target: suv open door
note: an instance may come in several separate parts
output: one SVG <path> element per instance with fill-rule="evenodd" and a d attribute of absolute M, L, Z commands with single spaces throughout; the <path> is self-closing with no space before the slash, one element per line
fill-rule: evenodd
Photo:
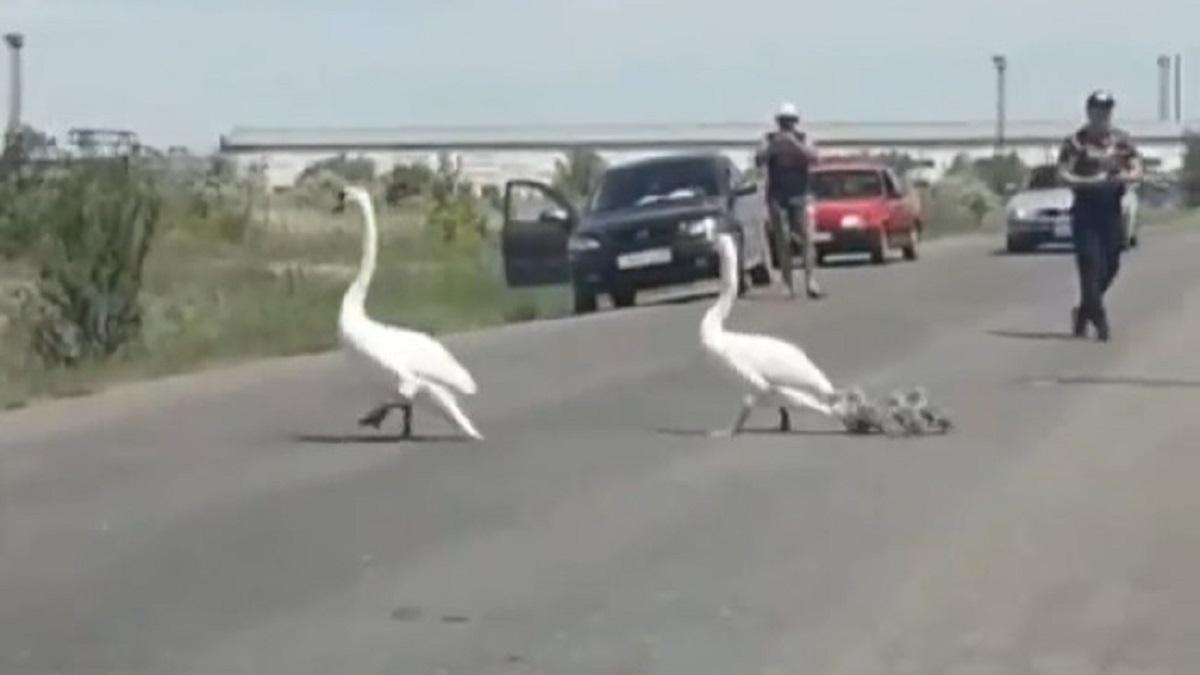
<path fill-rule="evenodd" d="M 504 216 L 501 240 L 506 282 L 511 287 L 524 287 L 568 283 L 570 279 L 570 266 L 567 247 L 568 239 L 578 224 L 578 212 L 562 194 L 545 184 L 527 180 L 515 180 L 506 183 L 504 198 Z"/>

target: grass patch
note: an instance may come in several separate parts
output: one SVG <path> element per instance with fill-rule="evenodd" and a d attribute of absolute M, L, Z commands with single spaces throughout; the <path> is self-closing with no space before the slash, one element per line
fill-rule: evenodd
<path fill-rule="evenodd" d="M 35 399 L 88 394 L 112 383 L 184 372 L 217 363 L 225 364 L 253 358 L 310 353 L 336 347 L 336 322 L 342 294 L 357 270 L 361 248 L 360 227 L 357 217 L 309 217 L 302 227 L 288 226 L 285 214 L 284 225 L 256 226 L 241 245 L 182 228 L 165 232 L 147 262 L 144 294 L 145 322 L 141 339 L 103 363 L 85 363 L 73 368 L 47 369 L 30 355 L 15 301 L 0 307 L 8 319 L 0 335 L 0 407 L 18 406 Z M 512 290 L 502 281 L 499 251 L 494 242 L 475 239 L 447 244 L 415 223 L 410 214 L 383 212 L 379 264 L 368 300 L 368 311 L 378 320 L 437 334 L 566 315 L 570 310 L 569 292 L 563 288 Z M 9 272 L 7 286 L 18 287 L 22 275 Z"/>

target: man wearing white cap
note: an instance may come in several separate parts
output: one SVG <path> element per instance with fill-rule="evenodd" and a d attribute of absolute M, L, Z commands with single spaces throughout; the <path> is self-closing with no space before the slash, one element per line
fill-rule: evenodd
<path fill-rule="evenodd" d="M 812 241 L 811 223 L 807 212 L 809 197 L 809 170 L 817 159 L 816 149 L 808 142 L 805 134 L 797 128 L 800 118 L 797 108 L 792 103 L 784 103 L 775 117 L 778 128 L 765 136 L 756 153 L 756 165 L 767 169 L 767 203 L 781 271 L 790 296 L 795 296 L 792 274 L 791 242 L 799 240 L 803 254 L 806 292 L 810 299 L 819 299 L 824 295 L 815 279 L 815 253 Z"/>

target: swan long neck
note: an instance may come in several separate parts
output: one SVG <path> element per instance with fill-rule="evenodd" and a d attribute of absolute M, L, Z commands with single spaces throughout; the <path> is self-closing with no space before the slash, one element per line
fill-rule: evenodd
<path fill-rule="evenodd" d="M 374 212 L 370 204 L 360 199 L 356 199 L 364 221 L 363 248 L 358 275 L 346 291 L 342 303 L 342 311 L 343 315 L 350 313 L 365 315 L 365 302 L 368 290 L 375 271 L 377 256 L 377 243 L 378 235 Z"/>
<path fill-rule="evenodd" d="M 704 316 L 701 325 L 701 337 L 704 342 L 709 343 L 720 339 L 724 334 L 724 324 L 730 314 L 737 295 L 737 266 L 736 253 L 732 257 L 723 246 L 721 250 L 720 270 L 721 288 L 717 299 Z"/>

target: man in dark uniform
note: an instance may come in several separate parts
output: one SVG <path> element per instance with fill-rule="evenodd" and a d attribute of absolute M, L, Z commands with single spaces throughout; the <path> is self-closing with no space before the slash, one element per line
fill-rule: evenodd
<path fill-rule="evenodd" d="M 799 241 L 803 252 L 806 294 L 812 299 L 822 298 L 823 294 L 815 279 L 815 256 L 812 233 L 813 224 L 808 216 L 809 192 L 809 169 L 817 160 L 816 150 L 798 128 L 799 114 L 794 105 L 785 102 L 776 117 L 778 128 L 765 136 L 756 153 L 756 165 L 767 170 L 767 205 L 781 271 L 789 293 L 793 298 L 795 294 L 792 276 L 792 241 Z"/>
<path fill-rule="evenodd" d="M 1065 140 L 1059 154 L 1059 172 L 1064 182 L 1073 190 L 1074 196 L 1071 214 L 1075 257 L 1080 283 L 1080 304 L 1071 311 L 1074 336 L 1083 337 L 1090 322 L 1095 328 L 1099 340 L 1109 341 L 1110 329 L 1103 296 L 1116 278 L 1125 241 L 1122 202 L 1128 186 L 1140 180 L 1142 169 L 1138 152 L 1126 133 L 1113 127 L 1111 123 L 1115 100 L 1107 91 L 1096 91 L 1089 96 L 1086 105 L 1088 122 Z"/>

